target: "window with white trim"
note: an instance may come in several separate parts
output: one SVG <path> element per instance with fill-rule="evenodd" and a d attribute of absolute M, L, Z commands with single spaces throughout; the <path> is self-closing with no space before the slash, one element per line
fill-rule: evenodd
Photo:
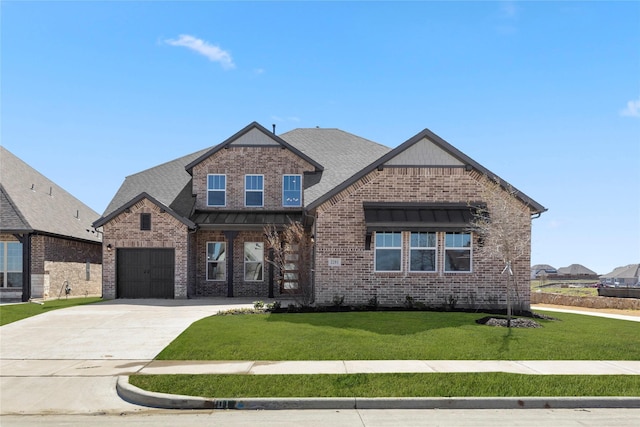
<path fill-rule="evenodd" d="M 206 280 L 211 281 L 222 281 L 226 279 L 226 242 L 207 242 Z"/>
<path fill-rule="evenodd" d="M 264 263 L 264 243 L 260 242 L 244 242 L 244 275 L 245 281 L 263 281 Z"/>
<path fill-rule="evenodd" d="M 245 175 L 245 206 L 250 207 L 263 207 L 264 180 L 263 175 Z"/>
<path fill-rule="evenodd" d="M 435 232 L 411 232 L 410 243 L 410 257 L 409 270 L 413 272 L 435 272 L 437 264 L 437 240 Z"/>
<path fill-rule="evenodd" d="M 447 232 L 445 235 L 445 246 L 444 250 L 445 264 L 445 272 L 471 272 L 472 251 L 471 250 L 471 233 L 457 232 Z"/>
<path fill-rule="evenodd" d="M 23 285 L 23 250 L 22 243 L 18 242 L 6 242 L 0 241 L 0 287 L 8 287 L 21 288 Z"/>
<path fill-rule="evenodd" d="M 207 206 L 213 206 L 222 207 L 226 206 L 226 175 L 222 174 L 209 174 L 207 177 Z"/>
<path fill-rule="evenodd" d="M 283 175 L 283 201 L 282 203 L 284 207 L 298 207 L 302 206 L 302 175 Z"/>
<path fill-rule="evenodd" d="M 402 270 L 402 232 L 375 232 L 375 272 L 397 272 Z"/>

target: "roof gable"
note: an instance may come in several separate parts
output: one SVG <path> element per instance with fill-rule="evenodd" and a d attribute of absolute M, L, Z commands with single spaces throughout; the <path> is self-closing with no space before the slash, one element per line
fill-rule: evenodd
<path fill-rule="evenodd" d="M 527 196 L 472 159 L 428 129 L 425 129 L 365 167 L 350 178 L 312 203 L 308 208 L 314 208 L 328 200 L 376 169 L 387 167 L 463 167 L 468 170 L 476 170 L 483 175 L 495 180 L 504 188 L 514 192 L 517 198 L 530 208 L 532 213 L 538 214 L 546 211 L 546 208 Z"/>
<path fill-rule="evenodd" d="M 0 183 L 3 189 L 2 204 L 2 219 L 0 223 L 0 230 L 10 230 L 16 232 L 29 232 L 36 231 L 71 238 L 96 242 L 100 241 L 98 234 L 93 230 L 91 224 L 100 216 L 96 212 L 3 147 L 0 147 Z M 26 227 L 22 229 L 16 229 L 21 221 Z M 13 213 L 4 208 L 10 206 Z"/>
<path fill-rule="evenodd" d="M 219 151 L 226 148 L 233 147 L 252 147 L 259 146 L 263 147 L 267 146 L 280 147 L 284 149 L 288 149 L 301 158 L 313 165 L 317 171 L 323 171 L 323 166 L 316 161 L 288 143 L 256 122 L 252 122 L 244 128 L 223 142 L 215 146 L 184 167 L 191 175 L 193 168 Z"/>
<path fill-rule="evenodd" d="M 193 222 L 177 213 L 172 209 L 159 201 L 145 192 L 138 195 L 112 212 L 108 215 L 102 217 L 93 223 L 93 227 L 98 228 L 109 222 L 144 199 L 148 200 L 157 206 L 163 211 L 168 213 L 191 229 L 195 228 L 196 226 Z"/>

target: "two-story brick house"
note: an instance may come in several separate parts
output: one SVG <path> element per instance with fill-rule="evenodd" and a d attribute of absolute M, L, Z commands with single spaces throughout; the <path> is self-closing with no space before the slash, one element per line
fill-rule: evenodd
<path fill-rule="evenodd" d="M 479 203 L 481 177 L 495 175 L 426 129 L 393 150 L 389 148 L 337 129 L 296 129 L 279 136 L 254 122 L 217 146 L 172 161 L 127 177 L 102 217 L 93 226 L 103 228 L 103 296 L 107 298 L 148 297 L 177 298 L 219 296 L 274 297 L 296 291 L 296 286 L 280 281 L 270 262 L 264 234 L 266 225 L 285 226 L 291 221 L 302 221 L 314 240 L 313 289 L 316 304 L 329 304 L 338 296 L 347 304 L 363 304 L 375 296 L 380 304 L 401 305 L 407 296 L 431 306 L 440 305 L 453 294 L 460 304 L 487 307 L 504 306 L 506 300 L 500 262 L 473 255 L 479 238 L 468 230 L 472 214 L 470 203 Z M 520 204 L 513 212 L 524 219 L 522 233 L 530 234 L 530 219 L 546 209 L 522 193 L 517 193 Z M 528 258 L 524 256 L 522 284 L 523 305 L 528 306 Z"/>

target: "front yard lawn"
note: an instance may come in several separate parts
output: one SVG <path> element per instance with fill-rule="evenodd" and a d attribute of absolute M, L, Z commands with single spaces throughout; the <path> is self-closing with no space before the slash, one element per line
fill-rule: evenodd
<path fill-rule="evenodd" d="M 174 360 L 484 360 L 640 360 L 640 323 L 562 313 L 553 314 L 558 320 L 537 320 L 543 327 L 528 329 L 509 329 L 476 324 L 476 320 L 486 316 L 481 313 L 432 312 L 348 312 L 344 313 L 276 314 L 226 316 L 214 316 L 197 321 L 158 355 L 157 359 Z M 447 373 L 312 375 L 135 375 L 130 377 L 130 383 L 147 390 L 174 394 L 221 398 L 263 397 L 366 397 L 565 396 L 640 396 L 640 376 L 590 375 L 527 375 L 495 373 Z"/>
<path fill-rule="evenodd" d="M 358 374 L 336 375 L 138 375 L 130 377 L 130 383 L 138 387 L 156 392 L 214 398 L 283 397 L 470 397 L 581 396 L 640 396 L 640 376 L 587 376 L 565 375 L 542 376 L 501 373 L 435 373 L 417 374 Z"/>
<path fill-rule="evenodd" d="M 529 329 L 492 327 L 475 323 L 477 319 L 484 317 L 482 313 L 435 312 L 380 312 L 313 313 L 212 316 L 194 323 L 156 357 L 162 360 L 489 360 L 640 360 L 640 323 L 565 313 L 552 313 L 558 321 L 538 320 L 542 327 Z"/>

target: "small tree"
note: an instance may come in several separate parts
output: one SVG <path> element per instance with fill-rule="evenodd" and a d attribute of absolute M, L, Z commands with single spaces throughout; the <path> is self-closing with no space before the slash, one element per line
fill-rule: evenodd
<path fill-rule="evenodd" d="M 265 234 L 268 247 L 273 250 L 273 259 L 272 263 L 278 270 L 278 280 L 281 284 L 282 290 L 291 294 L 299 305 L 306 306 L 311 305 L 314 299 L 312 276 L 313 246 L 313 241 L 310 234 L 306 231 L 301 223 L 292 221 L 281 232 L 272 224 L 265 227 Z"/>
<path fill-rule="evenodd" d="M 518 191 L 508 185 L 503 187 L 498 179 L 491 179 L 485 176 L 480 180 L 482 201 L 487 205 L 474 206 L 475 210 L 471 226 L 472 231 L 478 234 L 482 243 L 476 251 L 486 257 L 500 260 L 503 265 L 502 273 L 506 279 L 507 325 L 511 328 L 512 304 L 512 293 L 515 288 L 515 296 L 519 306 L 521 304 L 517 280 L 519 269 L 530 266 L 520 266 L 517 260 L 528 259 L 530 251 L 530 233 L 525 232 L 530 226 L 530 217 L 525 210 L 529 210 L 518 197 Z"/>

